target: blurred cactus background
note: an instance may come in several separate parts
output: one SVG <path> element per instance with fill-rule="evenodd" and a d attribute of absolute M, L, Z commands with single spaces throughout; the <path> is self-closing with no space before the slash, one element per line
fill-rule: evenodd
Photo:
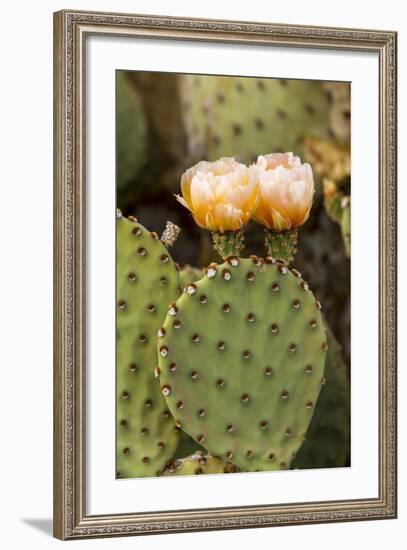
<path fill-rule="evenodd" d="M 161 234 L 168 219 L 181 227 L 182 232 L 171 251 L 172 258 L 182 267 L 186 265 L 201 267 L 219 259 L 213 249 L 209 232 L 197 226 L 188 211 L 176 202 L 174 194 L 179 192 L 182 172 L 200 160 L 215 160 L 223 156 L 230 156 L 248 164 L 255 162 L 258 154 L 291 151 L 313 166 L 316 191 L 310 218 L 300 231 L 298 253 L 293 263 L 308 282 L 323 306 L 323 313 L 335 340 L 331 364 L 342 364 L 347 375 L 341 383 L 341 391 L 347 395 L 340 403 L 349 402 L 350 334 L 350 83 L 246 77 L 232 77 L 162 73 L 117 71 L 116 139 L 117 167 L 117 205 L 125 216 L 134 215 L 150 230 Z M 349 405 L 346 410 L 337 411 L 347 428 L 339 427 L 340 449 L 336 450 L 331 431 L 327 433 L 323 461 L 314 460 L 319 451 L 303 445 L 303 455 L 297 457 L 298 467 L 339 466 L 349 464 Z M 245 254 L 264 255 L 264 232 L 262 227 L 252 222 L 245 229 Z M 324 409 L 327 413 L 315 419 L 312 430 L 323 430 L 337 419 L 330 418 L 330 402 L 337 397 L 326 392 Z M 193 273 L 192 267 L 184 273 Z"/>

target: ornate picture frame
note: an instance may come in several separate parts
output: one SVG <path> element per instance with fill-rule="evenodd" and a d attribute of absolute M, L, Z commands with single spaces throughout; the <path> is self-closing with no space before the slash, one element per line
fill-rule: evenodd
<path fill-rule="evenodd" d="M 299 524 L 396 518 L 397 509 L 396 405 L 397 401 L 396 368 L 396 137 L 396 82 L 397 36 L 395 32 L 386 31 L 317 27 L 120 14 L 72 11 L 66 10 L 54 14 L 54 387 L 54 536 L 60 539 L 67 539 L 258 527 Z M 86 151 L 85 96 L 84 91 L 86 70 L 85 55 L 87 37 L 94 35 L 219 43 L 230 44 L 280 46 L 375 53 L 379 58 L 379 134 L 378 139 L 379 161 L 379 255 L 378 276 L 379 324 L 378 435 L 378 498 L 315 502 L 195 509 L 158 512 L 114 513 L 103 515 L 88 515 L 86 503 L 86 290 Z"/>

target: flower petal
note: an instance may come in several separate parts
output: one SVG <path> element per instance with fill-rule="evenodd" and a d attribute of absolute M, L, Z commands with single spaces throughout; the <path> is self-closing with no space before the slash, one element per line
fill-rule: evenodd
<path fill-rule="evenodd" d="M 199 226 L 204 227 L 212 231 L 236 231 L 249 221 L 260 200 L 257 182 L 249 180 L 247 167 L 232 158 L 222 158 L 215 162 L 202 161 L 185 172 L 181 179 L 181 188 L 183 197 L 176 196 L 177 201 L 192 212 L 195 221 Z"/>
<path fill-rule="evenodd" d="M 312 170 L 309 164 L 302 164 L 299 158 L 290 153 L 259 156 L 256 163 L 249 168 L 249 181 L 257 181 L 259 185 L 260 200 L 253 218 L 267 227 L 279 231 L 302 225 L 308 218 L 314 194 L 314 184 Z"/>

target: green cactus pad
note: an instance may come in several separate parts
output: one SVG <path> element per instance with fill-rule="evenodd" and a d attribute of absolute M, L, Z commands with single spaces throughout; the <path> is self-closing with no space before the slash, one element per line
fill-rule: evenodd
<path fill-rule="evenodd" d="M 193 454 L 184 458 L 178 459 L 174 461 L 168 466 L 164 472 L 163 476 L 179 476 L 188 475 L 207 474 L 230 473 L 238 471 L 236 467 L 229 463 L 211 455 L 198 450 Z"/>
<path fill-rule="evenodd" d="M 343 203 L 343 210 L 341 224 L 341 230 L 344 244 L 345 248 L 345 254 L 349 259 L 351 255 L 351 221 L 350 198 L 345 196 Z"/>
<path fill-rule="evenodd" d="M 307 469 L 312 468 L 343 467 L 348 465 L 350 450 L 350 386 L 346 365 L 342 357 L 340 345 L 335 339 L 332 332 L 328 329 L 328 349 L 324 374 L 326 382 L 321 391 L 312 420 L 307 433 L 306 440 L 300 449 L 292 464 L 293 468 Z"/>
<path fill-rule="evenodd" d="M 147 121 L 144 112 L 141 99 L 134 88 L 129 81 L 125 72 L 119 71 L 117 75 L 117 175 L 117 186 L 119 190 L 123 190 L 127 186 L 135 180 L 145 165 L 148 157 L 147 152 L 148 139 L 147 132 Z"/>
<path fill-rule="evenodd" d="M 195 454 L 198 449 L 199 452 L 204 451 L 202 447 L 196 443 L 194 439 L 181 429 L 179 433 L 180 437 L 178 446 L 174 454 L 173 461 L 177 459 L 181 459 L 184 457 Z M 179 273 L 180 283 L 182 289 L 188 284 L 200 280 L 205 274 L 204 270 L 199 268 L 194 267 L 186 263 L 181 269 Z"/>
<path fill-rule="evenodd" d="M 224 156 L 234 156 L 245 162 L 251 162 L 257 155 L 280 150 L 301 153 L 303 139 L 308 136 L 329 138 L 331 132 L 330 123 L 331 95 L 325 90 L 322 82 L 298 80 L 216 77 L 185 75 L 180 78 L 180 87 L 184 108 L 184 121 L 191 155 L 199 158 L 206 157 L 211 160 Z"/>
<path fill-rule="evenodd" d="M 172 461 L 176 460 L 176 459 L 185 457 L 195 453 L 197 450 L 207 452 L 201 445 L 197 444 L 195 440 L 185 432 L 181 429 L 179 432 L 179 436 L 180 436 L 178 445 L 176 449 L 172 458 Z"/>
<path fill-rule="evenodd" d="M 302 444 L 317 401 L 323 376 L 327 344 L 320 311 L 320 306 L 299 273 L 270 258 L 264 260 L 254 257 L 250 259 L 231 258 L 221 265 L 211 264 L 204 278 L 185 287 L 185 292 L 169 309 L 158 344 L 161 390 L 177 423 L 212 454 L 227 460 L 246 470 L 270 470 L 288 468 L 295 454 Z"/>
<path fill-rule="evenodd" d="M 180 279 L 180 283 L 182 288 L 188 284 L 199 280 L 203 277 L 205 273 L 202 269 L 194 267 L 186 263 L 181 269 L 179 275 Z"/>
<path fill-rule="evenodd" d="M 338 184 L 325 178 L 324 181 L 324 189 L 328 188 L 328 186 L 332 186 L 336 190 L 332 193 L 326 193 L 324 197 L 324 206 L 329 217 L 334 221 L 340 225 L 345 251 L 346 257 L 350 258 L 351 254 L 351 199 Z"/>
<path fill-rule="evenodd" d="M 119 212 L 117 222 L 117 440 L 117 466 L 118 476 L 122 478 L 152 476 L 161 472 L 171 458 L 177 446 L 179 437 L 178 430 L 162 396 L 159 382 L 155 377 L 157 370 L 157 357 L 156 350 L 157 332 L 164 320 L 169 302 L 179 295 L 179 279 L 178 272 L 166 249 L 155 234 L 148 231 L 133 218 L 124 219 Z"/>

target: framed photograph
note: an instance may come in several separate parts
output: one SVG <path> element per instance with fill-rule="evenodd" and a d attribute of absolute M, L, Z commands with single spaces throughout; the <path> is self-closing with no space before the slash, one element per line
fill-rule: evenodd
<path fill-rule="evenodd" d="M 396 32 L 313 27 L 72 11 L 60 11 L 54 15 L 54 228 L 55 246 L 54 313 L 54 535 L 62 539 L 396 518 Z"/>

